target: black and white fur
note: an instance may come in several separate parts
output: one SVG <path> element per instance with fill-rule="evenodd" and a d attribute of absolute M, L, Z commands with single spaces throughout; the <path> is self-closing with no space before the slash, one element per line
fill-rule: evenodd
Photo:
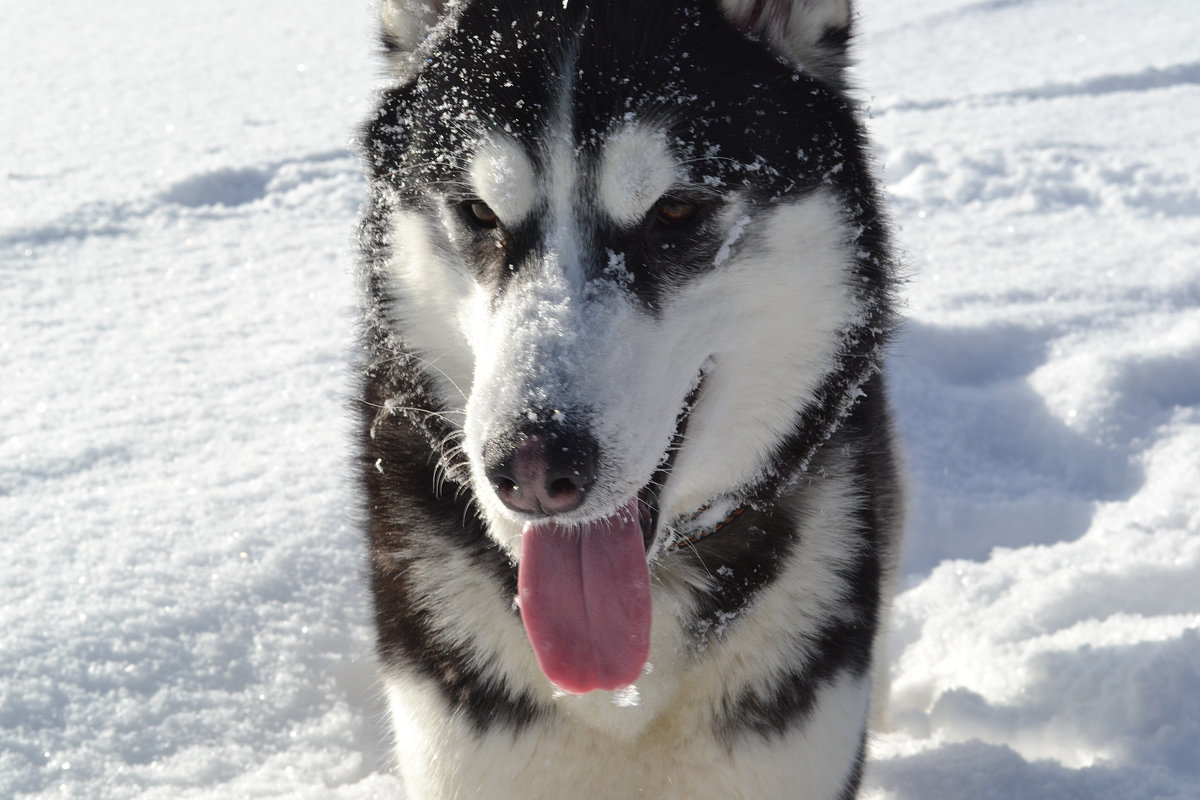
<path fill-rule="evenodd" d="M 882 616 L 900 533 L 900 495 L 890 418 L 880 368 L 893 317 L 894 263 L 861 123 L 843 76 L 852 18 L 849 0 L 384 0 L 383 24 L 393 82 L 362 137 L 371 186 L 362 231 L 361 462 L 378 641 L 401 769 L 410 798 L 853 798 L 860 782 Z M 570 696 L 555 690 L 539 668 L 515 601 L 523 524 L 545 517 L 586 528 L 635 497 L 641 505 L 654 602 L 647 668 L 632 688 Z M 573 502 L 558 510 L 506 500 L 493 463 L 532 436 L 583 476 Z"/>

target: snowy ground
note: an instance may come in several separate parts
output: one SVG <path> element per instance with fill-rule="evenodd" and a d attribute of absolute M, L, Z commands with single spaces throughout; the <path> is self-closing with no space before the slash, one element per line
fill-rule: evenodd
<path fill-rule="evenodd" d="M 401 791 L 387 764 L 347 472 L 346 363 L 352 345 L 352 236 L 362 183 L 346 143 L 375 86 L 370 6 L 305 0 L 163 5 L 62 0 L 10 12 L 0 33 L 4 110 L 0 126 L 0 798 L 395 798 Z M 877 738 L 868 794 L 874 800 L 1025 798 L 1200 798 L 1200 47 L 1195 0 L 931 0 L 913 3 L 862 2 L 861 73 L 911 274 L 908 327 L 891 364 L 912 474 L 912 526 L 893 643 L 894 727 Z"/>

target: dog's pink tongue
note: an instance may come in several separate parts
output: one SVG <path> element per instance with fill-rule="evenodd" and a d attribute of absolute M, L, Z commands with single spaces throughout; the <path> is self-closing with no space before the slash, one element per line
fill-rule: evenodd
<path fill-rule="evenodd" d="M 552 683 L 568 693 L 581 694 L 597 689 L 613 690 L 636 682 L 648 657 L 651 616 L 650 581 L 636 499 L 613 516 L 584 526 L 570 528 L 552 523 L 528 523 L 524 526 L 518 576 L 521 617 L 541 668 Z"/>

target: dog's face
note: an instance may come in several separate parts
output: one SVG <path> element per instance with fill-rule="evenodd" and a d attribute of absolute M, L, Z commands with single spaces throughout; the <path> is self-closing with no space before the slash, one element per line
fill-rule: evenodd
<path fill-rule="evenodd" d="M 831 185 L 854 134 L 849 112 L 825 82 L 789 66 L 730 24 L 694 26 L 692 14 L 717 13 L 703 4 L 671 10 L 596 9 L 580 18 L 555 3 L 510 20 L 489 5 L 471 6 L 435 31 L 414 77 L 390 93 L 368 138 L 377 167 L 377 204 L 387 210 L 389 321 L 428 367 L 448 414 L 459 424 L 473 492 L 498 542 L 516 557 L 522 524 L 547 519 L 584 529 L 619 513 L 639 516 L 651 561 L 665 544 L 654 521 L 694 511 L 717 495 L 760 478 L 777 444 L 796 426 L 797 399 L 810 399 L 834 364 L 843 335 L 860 313 L 851 282 L 856 233 Z"/>

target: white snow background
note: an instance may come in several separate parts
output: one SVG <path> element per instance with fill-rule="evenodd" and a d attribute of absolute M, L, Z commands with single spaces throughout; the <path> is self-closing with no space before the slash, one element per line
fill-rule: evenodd
<path fill-rule="evenodd" d="M 0 32 L 0 798 L 395 798 L 403 793 L 389 766 L 350 477 L 347 360 L 353 355 L 353 238 L 363 179 L 347 145 L 379 80 L 370 4 L 305 1 L 174 3 L 9 3 Z M 894 727 L 876 737 L 866 796 L 875 800 L 1200 798 L 1200 17 L 1194 0 L 929 0 L 919 3 L 860 1 L 859 75 L 909 270 L 907 325 L 890 365 L 911 470 L 911 528 L 893 635 Z"/>

